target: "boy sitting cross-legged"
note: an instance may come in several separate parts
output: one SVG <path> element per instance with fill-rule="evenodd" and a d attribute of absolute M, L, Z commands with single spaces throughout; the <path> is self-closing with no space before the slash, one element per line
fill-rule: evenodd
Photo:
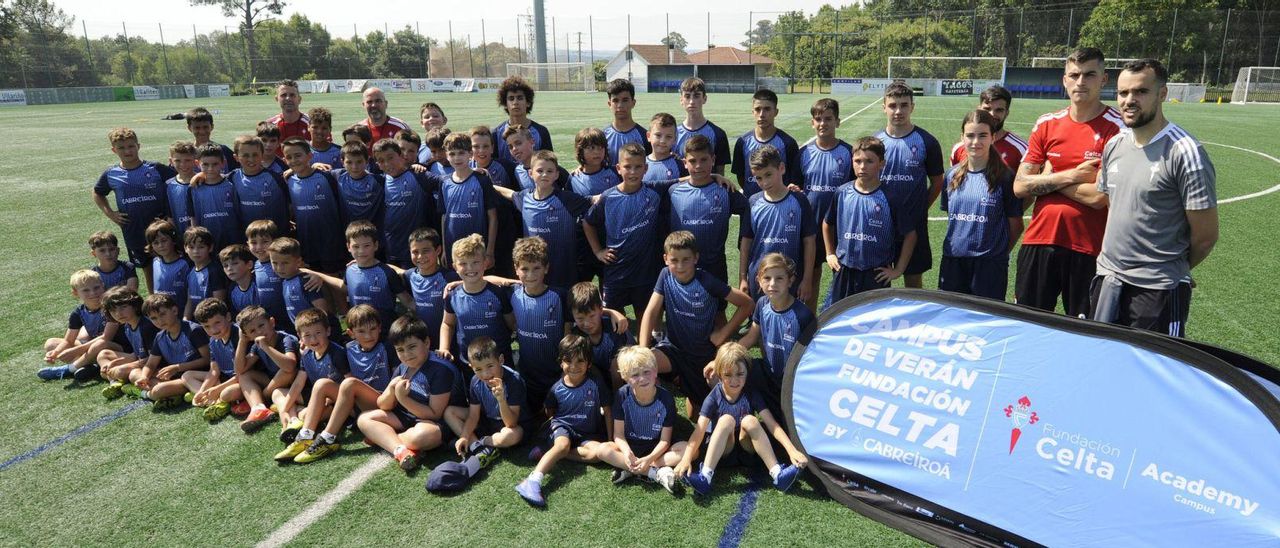
<path fill-rule="evenodd" d="M 532 415 L 526 402 L 524 381 L 519 373 L 504 364 L 495 342 L 487 337 L 479 337 L 471 342 L 467 350 L 473 374 L 467 393 L 469 404 L 459 438 L 454 445 L 469 479 L 497 459 L 498 449 L 511 447 L 521 442 L 526 432 L 531 430 Z"/>
<path fill-rule="evenodd" d="M 749 389 L 747 379 L 751 361 L 750 355 L 744 347 L 736 343 L 729 343 L 720 347 L 715 358 L 715 373 L 720 381 L 703 402 L 697 422 L 680 461 L 675 470 L 676 475 L 684 478 L 699 496 L 709 494 L 713 475 L 718 464 L 725 463 L 738 446 L 744 451 L 758 456 L 768 471 L 775 487 L 782 491 L 789 489 L 807 462 L 807 457 L 794 447 L 782 425 L 777 422 L 755 393 Z M 771 435 L 788 453 L 791 464 L 779 464 L 769 439 Z M 703 458 L 700 470 L 694 470 L 693 464 L 700 454 Z M 733 459 L 740 464 L 744 464 L 739 457 Z"/>
<path fill-rule="evenodd" d="M 541 483 L 545 475 L 562 458 L 583 462 L 596 462 L 605 446 L 602 440 L 608 439 L 612 425 L 609 406 L 612 402 L 612 393 L 608 386 L 591 372 L 590 359 L 590 343 L 582 336 L 569 334 L 560 341 L 559 352 L 563 376 L 553 387 L 546 401 L 547 412 L 551 417 L 549 440 L 537 440 L 538 445 L 530 452 L 530 459 L 538 461 L 534 471 L 514 488 L 525 501 L 536 506 L 545 506 L 546 502 L 541 490 Z M 543 449 L 547 441 L 549 446 Z"/>
<path fill-rule="evenodd" d="M 205 420 L 212 422 L 225 418 L 230 412 L 232 402 L 239 400 L 241 394 L 235 371 L 235 351 L 240 339 L 240 331 L 233 321 L 233 315 L 226 302 L 221 299 L 211 298 L 203 301 L 195 309 L 195 318 L 209 337 L 210 370 L 194 370 L 183 373 L 182 378 L 189 391 L 194 394 L 192 402 L 195 406 L 205 408 L 202 415 Z"/>
<path fill-rule="evenodd" d="M 121 333 L 128 344 L 118 350 L 107 348 L 98 353 L 97 360 L 101 377 L 110 382 L 102 391 L 103 396 L 113 400 L 123 395 L 122 389 L 131 371 L 142 366 L 149 355 L 149 348 L 158 331 L 148 318 L 142 313 L 143 299 L 137 292 L 126 287 L 116 287 L 104 294 L 102 299 L 103 307 L 111 321 L 119 324 Z"/>
<path fill-rule="evenodd" d="M 358 414 L 354 411 L 366 412 L 378 409 L 377 400 L 389 383 L 392 371 L 399 363 L 397 355 L 381 341 L 382 330 L 380 316 L 372 306 L 361 304 L 352 307 L 345 316 L 351 341 L 346 344 L 347 362 L 351 374 L 339 383 L 327 378 L 317 380 L 303 425 L 296 441 L 313 440 L 305 451 L 293 457 L 293 462 L 303 464 L 318 460 L 341 449 L 337 439 L 343 427 L 353 423 Z M 332 412 L 326 417 L 322 412 L 325 400 L 332 400 Z M 322 420 L 327 418 L 328 422 L 322 431 L 315 434 Z"/>
<path fill-rule="evenodd" d="M 81 303 L 69 314 L 66 332 L 62 338 L 49 338 L 44 342 L 44 362 L 51 366 L 43 367 L 37 371 L 37 376 L 43 380 L 56 380 L 71 377 L 80 369 L 79 365 L 93 346 L 101 340 L 107 325 L 107 321 L 103 308 L 103 297 L 105 289 L 98 272 L 86 269 L 75 272 L 70 279 L 72 293 Z M 63 361 L 63 365 L 51 365 Z"/>
<path fill-rule="evenodd" d="M 245 308 L 236 316 L 242 335 L 236 349 L 236 372 L 245 399 L 251 406 L 249 415 L 240 425 L 244 433 L 253 433 L 266 424 L 277 418 L 277 413 L 267 407 L 265 398 L 271 398 L 273 393 L 281 389 L 288 389 L 297 373 L 299 340 L 294 336 L 282 331 L 277 331 L 275 318 L 271 317 L 264 308 L 255 305 Z"/>
<path fill-rule="evenodd" d="M 676 478 L 672 467 L 679 463 L 686 444 L 682 442 L 672 444 L 672 432 L 677 412 L 672 394 L 659 385 L 654 354 L 647 348 L 632 345 L 618 352 L 618 371 L 628 384 L 618 390 L 613 404 L 614 438 L 600 454 L 600 458 L 616 468 L 611 481 L 617 485 L 636 475 L 657 482 L 669 492 L 674 493 Z"/>
<path fill-rule="evenodd" d="M 143 301 L 143 312 L 159 330 L 150 348 L 148 360 L 139 368 L 129 372 L 129 384 L 122 387 L 122 391 L 130 396 L 154 402 L 153 410 L 168 409 L 181 404 L 188 390 L 180 375 L 185 372 L 207 367 L 209 363 L 208 337 L 202 328 L 181 318 L 178 304 L 166 294 L 152 294 Z"/>
<path fill-rule="evenodd" d="M 279 439 L 288 446 L 273 457 L 278 462 L 291 462 L 314 442 L 314 429 L 307 429 L 302 419 L 310 415 L 329 417 L 336 396 L 336 385 L 351 376 L 346 350 L 342 345 L 328 338 L 329 324 L 326 312 L 318 309 L 310 309 L 300 314 L 295 323 L 304 350 L 299 362 L 299 369 L 288 390 L 279 389 L 271 394 L 282 417 L 290 417 Z M 320 387 L 319 382 L 329 380 L 325 387 Z M 297 410 L 305 404 L 305 409 Z"/>
<path fill-rule="evenodd" d="M 375 445 L 391 453 L 405 473 L 417 468 L 419 452 L 428 451 L 443 444 L 445 434 L 443 421 L 446 411 L 455 400 L 455 393 L 461 395 L 461 378 L 453 364 L 441 359 L 431 352 L 431 340 L 425 324 L 415 317 L 404 316 L 392 323 L 387 341 L 395 350 L 400 363 L 394 370 L 392 379 L 377 400 L 377 409 L 360 414 L 357 424 L 361 432 Z"/>

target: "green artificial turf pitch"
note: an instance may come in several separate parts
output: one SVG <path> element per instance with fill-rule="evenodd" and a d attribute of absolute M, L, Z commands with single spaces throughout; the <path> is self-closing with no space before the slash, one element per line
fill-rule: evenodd
<path fill-rule="evenodd" d="M 91 186 L 114 158 L 105 137 L 110 128 L 125 125 L 140 133 L 143 158 L 164 161 L 169 143 L 190 137 L 182 121 L 161 121 L 164 115 L 203 105 L 215 112 L 215 140 L 228 143 L 277 110 L 270 96 L 3 108 L 0 122 L 12 139 L 0 152 L 0 246 L 0 390 L 7 402 L 0 432 L 0 497 L 7 509 L 0 517 L 1 545 L 248 545 L 264 540 L 377 454 L 352 435 L 339 455 L 311 465 L 278 467 L 270 458 L 281 446 L 271 429 L 246 437 L 231 419 L 210 427 L 192 410 L 156 414 L 143 407 L 51 447 L 51 442 L 130 405 L 127 400 L 103 402 L 96 383 L 83 387 L 35 380 L 43 339 L 63 333 L 67 312 L 76 304 L 66 287 L 70 271 L 92 265 L 86 242 L 91 231 L 114 228 L 90 203 Z M 438 545 L 480 541 L 493 545 L 712 545 L 720 541 L 756 471 L 722 470 L 711 498 L 673 497 L 649 484 L 610 485 L 607 467 L 562 463 L 548 476 L 546 511 L 529 508 L 511 489 L 533 467 L 520 450 L 509 453 L 463 494 L 443 498 L 424 492 L 425 469 L 410 479 L 392 465 L 382 469 L 293 540 L 300 544 L 371 544 L 379 542 Z M 1220 205 L 1222 235 L 1214 254 L 1195 271 L 1196 283 L 1188 335 L 1280 364 L 1277 275 L 1280 270 L 1280 192 Z M 1277 107 L 1260 105 L 1166 104 L 1166 115 L 1203 141 L 1217 169 L 1219 199 L 1251 195 L 1280 184 L 1280 160 L 1264 156 L 1280 150 Z M 803 481 L 787 495 L 763 488 L 740 541 L 753 546 L 781 544 L 887 546 L 919 544 L 913 539 L 852 512 Z M 610 119 L 603 94 L 539 93 L 532 117 L 549 128 L 566 167 L 573 167 L 572 135 L 584 126 L 604 126 Z M 454 129 L 499 122 L 503 116 L 491 94 L 391 94 L 389 112 L 417 126 L 417 106 L 427 100 L 442 104 Z M 940 139 L 945 149 L 959 137 L 959 121 L 974 98 L 919 98 L 914 120 Z M 848 142 L 882 128 L 885 120 L 873 97 L 838 97 L 847 117 L 837 134 Z M 705 112 L 733 138 L 752 127 L 748 95 L 712 95 Z M 803 142 L 811 136 L 807 109 L 820 95 L 783 95 L 777 124 Z M 302 107 L 326 106 L 334 112 L 336 132 L 363 117 L 357 94 L 306 95 Z M 1026 138 L 1037 115 L 1064 107 L 1061 101 L 1017 99 L 1006 127 Z M 634 117 L 643 122 L 660 110 L 682 116 L 676 95 L 640 95 Z M 935 221 L 930 232 L 934 249 L 939 249 L 945 226 Z M 450 457 L 444 450 L 426 455 L 428 466 Z M 925 276 L 926 287 L 936 286 L 936 268 Z"/>

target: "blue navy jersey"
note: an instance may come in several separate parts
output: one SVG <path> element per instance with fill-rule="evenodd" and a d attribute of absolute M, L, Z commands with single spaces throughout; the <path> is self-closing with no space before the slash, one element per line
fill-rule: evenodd
<path fill-rule="evenodd" d="M 398 295 L 406 291 L 403 278 L 383 262 L 367 267 L 362 267 L 354 263 L 347 266 L 344 275 L 348 305 L 352 307 L 361 304 L 371 305 L 378 313 L 381 325 L 386 326 L 383 331 L 387 330 L 396 317 L 395 310 Z"/>
<path fill-rule="evenodd" d="M 158 330 L 148 318 L 144 317 L 140 317 L 136 326 L 131 326 L 127 323 L 121 324 L 121 328 L 129 345 L 125 350 L 131 353 L 135 358 L 144 359 L 149 353 L 150 346 L 155 339 Z"/>
<path fill-rule="evenodd" d="M 309 348 L 303 352 L 299 362 L 300 367 L 307 375 L 307 386 L 313 386 L 315 382 L 323 378 L 327 378 L 335 382 L 341 382 L 346 375 L 350 374 L 346 350 L 340 343 L 329 340 L 323 356 L 319 356 L 315 349 Z M 304 397 L 310 396 L 308 392 Z"/>
<path fill-rule="evenodd" d="M 632 128 L 626 131 L 618 131 L 612 123 L 602 128 L 607 142 L 607 156 L 606 163 L 611 166 L 618 164 L 618 153 L 626 144 L 633 143 L 639 144 L 648 155 L 653 151 L 649 142 L 647 130 L 639 124 L 635 124 Z"/>
<path fill-rule="evenodd" d="M 430 161 L 424 163 L 420 161 L 427 168 L 428 172 L 433 174 L 443 179 L 452 175 L 455 171 L 453 167 L 446 162 L 440 161 Z"/>
<path fill-rule="evenodd" d="M 137 267 L 131 262 L 123 260 L 118 260 L 116 268 L 109 272 L 104 272 L 99 265 L 93 265 L 92 270 L 98 273 L 105 289 L 110 289 L 114 287 L 126 285 L 129 279 L 137 279 Z"/>
<path fill-rule="evenodd" d="M 94 192 L 99 195 L 105 197 L 114 192 L 117 211 L 128 215 L 128 221 L 122 226 L 123 238 L 130 253 L 140 254 L 146 245 L 145 229 L 154 220 L 169 216 L 165 182 L 177 175 L 173 168 L 144 160 L 138 167 L 127 169 L 117 165 L 111 167 L 104 171 L 94 186 Z"/>
<path fill-rule="evenodd" d="M 228 302 L 233 317 L 245 308 L 251 305 L 261 305 L 256 285 L 255 280 L 251 279 L 247 288 L 242 288 L 236 283 L 229 283 Z"/>
<path fill-rule="evenodd" d="M 455 329 L 454 353 L 465 363 L 466 350 L 470 342 L 479 336 L 487 336 L 493 339 L 497 345 L 500 353 L 509 353 L 511 342 L 511 333 L 505 320 L 504 315 L 512 313 L 509 290 L 487 282 L 485 287 L 476 293 L 470 293 L 460 286 L 452 290 L 444 301 L 445 311 L 455 315 L 456 322 Z"/>
<path fill-rule="evenodd" d="M 152 262 L 154 285 L 151 289 L 153 293 L 169 295 L 175 302 L 180 310 L 184 310 L 188 296 L 187 286 L 188 280 L 188 274 L 192 267 L 190 261 L 185 257 L 180 257 L 171 262 L 166 262 L 159 257 L 153 257 Z"/>
<path fill-rule="evenodd" d="M 399 363 L 397 354 L 381 341 L 374 344 L 373 348 L 367 351 L 362 349 L 357 341 L 352 340 L 346 344 L 345 349 L 350 375 L 379 391 L 384 390 L 390 381 L 392 371 Z"/>
<path fill-rule="evenodd" d="M 193 322 L 179 319 L 180 325 L 179 332 L 176 337 L 172 336 L 166 331 L 158 331 L 149 350 L 149 355 L 161 357 L 161 366 L 179 364 L 191 361 L 200 357 L 199 348 L 208 346 L 209 342 L 203 328 Z"/>
<path fill-rule="evenodd" d="M 790 307 L 782 311 L 775 310 L 767 297 L 761 297 L 757 302 L 751 320 L 760 328 L 760 344 L 764 360 L 774 381 L 781 381 L 786 367 L 787 360 L 799 336 L 815 323 L 815 317 L 808 307 L 800 299 L 795 299 Z"/>
<path fill-rule="evenodd" d="M 510 152 L 509 148 L 502 136 L 510 122 L 505 120 L 493 128 L 495 157 L 505 162 L 515 165 L 519 163 Z M 551 135 L 545 126 L 530 120 L 528 126 L 532 139 L 533 148 L 535 152 L 541 150 L 553 150 Z"/>
<path fill-rule="evenodd" d="M 729 190 L 715 183 L 696 186 L 685 181 L 670 187 L 667 193 L 669 208 L 668 226 L 670 231 L 686 230 L 694 234 L 699 255 L 698 266 L 710 273 L 720 275 L 727 272 L 725 245 L 728 239 L 731 214 L 742 215 L 749 209 L 747 199 L 742 193 Z"/>
<path fill-rule="evenodd" d="M 1006 170 L 1000 180 L 996 182 L 994 190 L 990 189 L 986 170 L 976 172 L 970 171 L 959 188 L 952 190 L 949 183 L 944 183 L 944 190 L 941 196 L 941 210 L 948 213 L 948 225 L 943 247 L 945 257 L 999 257 L 1008 255 L 1010 239 L 1008 218 L 1021 218 L 1023 201 L 1013 194 L 1013 172 Z M 956 170 L 967 168 L 962 164 L 952 168 L 943 180 L 949 182 L 955 175 Z"/>
<path fill-rule="evenodd" d="M 712 432 L 719 418 L 726 415 L 734 417 L 736 423 L 740 426 L 742 417 L 767 409 L 757 394 L 744 387 L 735 401 L 730 401 L 726 396 L 722 385 L 717 383 L 703 402 L 699 413 L 700 417 L 706 417 L 711 420 L 706 429 L 708 435 Z"/>
<path fill-rule="evenodd" d="M 192 310 L 207 298 L 211 297 L 214 292 L 227 289 L 228 282 L 221 266 L 217 261 L 206 264 L 204 268 L 197 268 L 193 265 L 187 276 L 187 290 L 188 300 L 191 304 Z"/>
<path fill-rule="evenodd" d="M 88 308 L 85 304 L 80 304 L 69 314 L 68 321 L 68 330 L 78 331 L 83 328 L 87 333 L 89 338 L 97 337 L 103 334 L 106 322 L 106 316 L 102 307 L 95 310 Z"/>
<path fill-rule="evenodd" d="M 418 174 L 411 170 L 407 170 L 396 178 L 385 174 L 384 197 L 384 220 L 382 224 L 383 238 L 382 247 L 385 251 L 388 263 L 404 266 L 411 264 L 409 250 L 409 235 L 418 228 L 426 226 L 436 226 L 438 219 L 433 194 L 438 189 L 440 182 L 439 178 L 428 174 Z"/>
<path fill-rule="evenodd" d="M 676 156 L 673 155 L 663 160 L 655 160 L 650 157 L 646 156 L 647 170 L 643 178 L 645 183 L 677 180 L 688 175 L 684 165 Z"/>
<path fill-rule="evenodd" d="M 488 211 L 495 210 L 498 197 L 486 173 L 474 172 L 462 182 L 456 182 L 451 175 L 440 185 L 444 250 L 452 249 L 453 242 L 474 233 L 479 234 L 487 240 L 489 224 Z M 496 242 L 486 242 L 490 247 Z M 446 259 L 452 255 L 445 253 Z"/>
<path fill-rule="evenodd" d="M 265 309 L 276 321 L 278 326 L 288 326 L 288 330 L 292 330 L 292 325 L 285 304 L 281 278 L 277 275 L 269 262 L 265 261 L 254 261 L 254 272 L 255 278 L 254 285 L 257 295 L 257 303 Z"/>
<path fill-rule="evenodd" d="M 720 310 L 719 303 L 729 295 L 730 289 L 727 284 L 699 268 L 689 282 L 682 283 L 667 269 L 662 269 L 654 289 L 655 293 L 663 296 L 666 327 L 665 339 L 683 351 L 699 357 L 708 357 L 715 355 L 716 347 L 710 342 L 710 336 L 713 331 L 713 320 Z"/>
<path fill-rule="evenodd" d="M 348 223 L 360 220 L 368 221 L 380 226 L 382 222 L 382 211 L 385 206 L 383 196 L 385 189 L 385 183 L 381 178 L 367 172 L 360 178 L 355 178 L 348 172 L 342 169 L 331 172 L 336 177 L 342 197 L 341 201 Z"/>
<path fill-rule="evenodd" d="M 600 194 L 609 188 L 617 186 L 621 182 L 621 178 L 614 167 L 606 166 L 592 173 L 587 173 L 581 170 L 573 172 L 570 178 L 570 188 L 574 194 L 585 198 L 589 198 Z"/>
<path fill-rule="evenodd" d="M 538 296 L 530 295 L 522 284 L 516 284 L 511 290 L 511 308 L 516 320 L 516 333 L 519 346 L 519 369 L 525 376 L 538 381 L 537 385 L 548 386 L 561 372 L 558 356 L 558 345 L 565 332 L 565 325 L 572 322 L 568 299 L 562 289 L 550 287 Z"/>
<path fill-rule="evenodd" d="M 279 157 L 272 157 L 272 161 L 264 167 L 264 169 L 273 173 L 283 176 L 283 174 L 288 168 L 287 164 Z"/>
<path fill-rule="evenodd" d="M 347 223 L 337 182 L 328 172 L 315 171 L 309 177 L 301 178 L 296 175 L 290 176 L 287 183 L 303 259 L 307 263 L 319 268 L 334 264 L 344 264 L 350 258 L 345 249 L 344 233 Z"/>
<path fill-rule="evenodd" d="M 518 407 L 518 414 L 517 423 L 522 424 L 531 420 L 532 414 L 528 408 L 525 382 L 519 373 L 506 366 L 502 366 L 502 381 L 505 401 L 509 407 Z M 477 376 L 473 376 L 470 381 L 468 393 L 468 403 L 472 405 L 479 405 L 485 418 L 497 423 L 503 422 L 498 401 L 487 384 Z"/>
<path fill-rule="evenodd" d="M 276 331 L 274 343 L 270 346 L 282 354 L 292 354 L 297 355 L 300 344 L 298 338 L 288 333 L 281 331 Z M 274 376 L 280 369 L 279 365 L 272 359 L 268 353 L 255 342 L 249 346 L 248 352 L 258 358 L 258 362 L 268 374 Z"/>
<path fill-rule="evenodd" d="M 635 344 L 635 340 L 628 330 L 618 334 L 611 317 L 606 314 L 600 318 L 600 341 L 592 343 L 592 364 L 600 375 L 609 375 L 614 360 L 619 350 Z M 590 336 L 575 327 L 574 332 L 590 340 Z"/>
<path fill-rule="evenodd" d="M 473 169 L 483 171 L 488 174 L 493 185 L 514 189 L 518 189 L 520 186 L 513 186 L 514 166 L 497 158 L 492 158 L 489 164 L 484 168 L 480 168 L 474 160 L 470 164 Z"/>
<path fill-rule="evenodd" d="M 211 252 L 216 255 L 217 251 L 228 245 L 245 242 L 245 237 L 237 210 L 237 201 L 235 188 L 228 179 L 224 179 L 216 184 L 202 184 L 191 188 L 189 193 L 190 211 L 194 224 L 207 228 L 213 236 L 213 246 Z"/>
<path fill-rule="evenodd" d="M 816 234 L 817 230 L 816 220 L 810 208 L 808 200 L 801 194 L 789 191 L 779 202 L 771 202 L 765 193 L 759 193 L 749 198 L 749 207 L 740 220 L 741 237 L 752 239 L 749 255 L 748 281 L 753 292 L 757 289 L 756 274 L 760 260 L 768 253 L 779 252 L 794 261 L 800 271 L 805 264 L 803 254 L 803 239 Z M 801 278 L 799 274 L 791 289 L 793 293 L 798 289 Z"/>
<path fill-rule="evenodd" d="M 852 168 L 852 147 L 842 140 L 838 140 L 835 146 L 829 150 L 821 148 L 816 141 L 801 148 L 800 155 L 804 179 L 804 191 L 817 220 L 821 222 L 830 206 L 835 190 L 844 183 L 854 179 Z"/>
<path fill-rule="evenodd" d="M 661 439 L 662 429 L 674 427 L 676 411 L 673 395 L 662 386 L 656 386 L 655 399 L 646 405 L 639 403 L 630 385 L 625 385 L 619 389 L 612 405 L 612 419 L 616 421 L 620 420 L 624 421 L 624 436 L 628 443 L 657 444 Z M 642 457 L 646 455 L 636 455 Z"/>
<path fill-rule="evenodd" d="M 432 354 L 424 364 L 410 373 L 408 366 L 402 363 L 395 368 L 393 377 L 406 377 L 409 381 L 408 395 L 416 402 L 429 407 L 431 396 L 445 394 L 450 394 L 452 403 L 454 393 L 461 392 L 461 378 L 453 364 L 442 360 Z M 397 402 L 397 410 L 410 417 L 422 420 Z"/>
<path fill-rule="evenodd" d="M 288 230 L 290 217 L 290 196 L 284 181 L 279 174 L 266 170 L 261 170 L 253 175 L 246 175 L 242 169 L 237 169 L 227 177 L 233 185 L 238 207 L 237 211 L 242 230 L 255 220 L 271 220 L 279 230 Z"/>
<path fill-rule="evenodd" d="M 432 275 L 422 275 L 416 267 L 404 272 L 404 280 L 413 297 L 415 308 L 415 313 L 427 326 L 433 342 L 439 335 L 444 313 L 444 288 L 448 283 L 460 280 L 455 272 L 439 269 Z"/>
<path fill-rule="evenodd" d="M 920 208 L 914 203 L 894 203 L 888 195 L 883 184 L 871 192 L 865 194 L 857 188 L 855 182 L 851 181 L 841 186 L 837 191 L 825 222 L 834 227 L 836 255 L 841 265 L 859 270 L 867 270 L 888 265 L 896 261 L 897 253 L 895 241 L 899 241 L 915 228 L 915 212 Z M 911 195 L 901 195 L 909 199 Z"/>
<path fill-rule="evenodd" d="M 927 206 L 929 176 L 944 174 L 940 144 L 931 134 L 919 127 L 915 127 L 912 131 L 902 138 L 891 137 L 883 130 L 875 134 L 886 146 L 885 164 L 879 177 L 885 187 L 885 192 L 894 203 L 911 203 L 920 211 L 914 212 L 916 224 L 924 222 L 924 210 Z"/>
<path fill-rule="evenodd" d="M 590 201 L 572 192 L 557 190 L 542 200 L 536 199 L 535 192 L 522 190 L 512 197 L 512 201 L 521 218 L 525 236 L 539 236 L 548 244 L 548 261 L 547 284 L 558 287 L 568 287 L 577 282 L 577 253 L 580 228 L 579 220 L 591 207 Z"/>
<path fill-rule="evenodd" d="M 291 326 L 299 313 L 314 307 L 313 302 L 323 298 L 321 292 L 305 289 L 305 280 L 301 273 L 289 278 L 281 278 L 281 290 L 284 306 Z"/>
<path fill-rule="evenodd" d="M 605 431 L 601 409 L 612 406 L 612 392 L 608 385 L 589 372 L 578 386 L 568 386 L 562 378 L 553 385 L 545 401 L 546 406 L 552 413 L 553 419 L 570 427 L 585 439 L 593 439 L 594 435 Z"/>
<path fill-rule="evenodd" d="M 707 120 L 701 127 L 694 129 L 687 128 L 683 122 L 677 125 L 677 139 L 673 152 L 683 160 L 685 153 L 685 147 L 688 141 L 693 135 L 700 134 L 707 138 L 711 143 L 715 167 L 728 165 L 732 161 L 730 148 L 726 133 L 720 127 Z"/>
<path fill-rule="evenodd" d="M 661 199 L 657 192 L 645 186 L 630 194 L 615 187 L 603 192 L 587 214 L 587 219 L 600 233 L 600 240 L 603 247 L 613 249 L 616 257 L 614 263 L 603 266 L 602 285 L 617 288 L 639 287 L 648 285 L 655 279 L 659 265 L 658 260 L 661 241 L 659 211 Z"/>
<path fill-rule="evenodd" d="M 529 169 L 522 165 L 518 164 L 513 168 L 513 177 L 514 181 L 518 185 L 508 185 L 514 190 L 527 190 L 531 191 L 536 188 L 536 184 Z M 556 189 L 566 189 L 570 188 L 571 174 L 562 167 L 559 167 L 556 181 L 554 185 Z"/>
<path fill-rule="evenodd" d="M 312 163 L 320 163 L 328 165 L 335 168 L 342 165 L 342 157 L 341 146 L 331 142 L 327 148 L 323 149 L 312 147 Z"/>
<path fill-rule="evenodd" d="M 192 226 L 190 208 L 190 188 L 187 183 L 181 181 L 175 176 L 167 181 L 165 187 L 166 204 L 168 215 L 173 221 L 179 232 L 183 233 L 188 228 Z"/>
<path fill-rule="evenodd" d="M 241 333 L 237 326 L 231 324 L 228 341 L 223 341 L 214 337 L 209 339 L 210 359 L 219 372 L 221 380 L 225 381 L 235 376 L 235 367 L 234 363 L 235 355 Z"/>
<path fill-rule="evenodd" d="M 785 171 L 782 178 L 784 184 L 803 185 L 803 171 L 800 161 L 799 149 L 795 140 L 783 130 L 776 129 L 775 134 L 767 141 L 760 141 L 755 135 L 754 130 L 747 132 L 738 139 L 735 145 L 731 171 L 737 178 L 744 194 L 749 197 L 759 192 L 760 188 L 749 166 L 749 158 L 754 151 L 766 145 L 772 145 L 781 155 Z"/>

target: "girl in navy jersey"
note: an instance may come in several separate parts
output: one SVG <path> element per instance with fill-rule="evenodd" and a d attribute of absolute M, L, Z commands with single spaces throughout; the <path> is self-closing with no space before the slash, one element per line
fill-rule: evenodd
<path fill-rule="evenodd" d="M 571 173 L 570 183 L 572 191 L 577 195 L 587 198 L 595 196 L 620 183 L 621 179 L 617 172 L 608 162 L 608 143 L 605 134 L 597 128 L 584 128 L 576 134 L 574 142 L 576 158 L 580 167 Z"/>
<path fill-rule="evenodd" d="M 170 296 L 178 306 L 180 312 L 184 310 L 188 296 L 187 287 L 188 274 L 191 269 L 191 263 L 182 255 L 178 231 L 172 222 L 165 220 L 156 220 L 145 231 L 146 252 L 153 256 L 152 265 L 154 280 L 151 290 L 153 294 L 161 294 Z"/>
<path fill-rule="evenodd" d="M 753 360 L 753 367 L 749 378 L 751 387 L 758 392 L 766 406 L 775 417 L 782 417 L 781 390 L 787 359 L 799 336 L 814 325 L 815 317 L 806 304 L 793 296 L 789 290 L 796 278 L 796 264 L 781 253 L 774 252 L 763 256 L 757 275 L 757 282 L 764 295 L 757 302 L 752 317 L 752 324 L 746 335 L 738 342 L 747 348 L 759 345 L 763 359 Z M 709 364 L 704 370 L 704 375 L 710 379 L 714 374 L 714 364 Z"/>
<path fill-rule="evenodd" d="M 952 167 L 946 176 L 947 184 L 942 195 L 941 208 L 949 216 L 939 276 L 939 289 L 1003 300 L 1007 292 L 1009 252 L 1023 230 L 1022 201 L 1013 194 L 1014 175 L 1000 160 L 993 143 L 993 130 L 999 123 L 986 111 L 977 110 L 967 114 L 962 121 L 962 142 L 967 154 L 965 162 Z"/>

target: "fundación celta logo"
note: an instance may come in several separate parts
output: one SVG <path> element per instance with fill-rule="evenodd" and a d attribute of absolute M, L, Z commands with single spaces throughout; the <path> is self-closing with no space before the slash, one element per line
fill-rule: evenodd
<path fill-rule="evenodd" d="M 1040 420 L 1036 412 L 1031 410 L 1031 400 L 1025 395 L 1018 400 L 1015 405 L 1009 405 L 1004 408 L 1004 413 L 1006 417 L 1010 418 L 1012 426 L 1009 448 L 1009 454 L 1012 454 L 1022 433 L 1022 427 L 1032 425 Z"/>

